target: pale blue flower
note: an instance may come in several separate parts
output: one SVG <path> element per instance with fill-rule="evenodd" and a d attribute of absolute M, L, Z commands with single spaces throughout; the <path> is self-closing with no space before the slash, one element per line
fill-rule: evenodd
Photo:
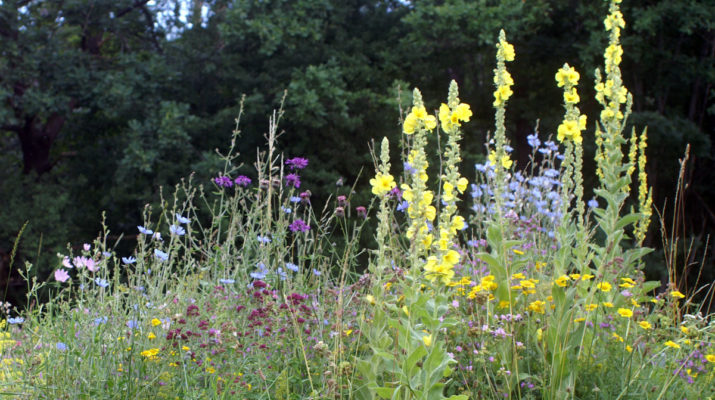
<path fill-rule="evenodd" d="M 109 283 L 105 279 L 95 278 L 95 283 L 99 286 L 103 288 L 105 288 L 109 286 Z"/>
<path fill-rule="evenodd" d="M 287 276 L 285 271 L 280 267 L 278 267 L 276 273 L 277 271 L 277 274 L 282 281 L 286 280 Z"/>
<path fill-rule="evenodd" d="M 188 224 L 190 221 L 190 219 L 182 216 L 178 213 L 175 214 L 177 221 L 181 224 Z"/>
<path fill-rule="evenodd" d="M 24 322 L 25 321 L 23 317 L 18 317 L 14 318 L 8 318 L 7 321 L 8 324 L 20 324 Z"/>
<path fill-rule="evenodd" d="M 290 202 L 295 203 L 297 203 L 301 202 L 301 198 L 298 196 L 291 196 L 290 198 Z"/>
<path fill-rule="evenodd" d="M 322 274 L 321 271 L 318 270 L 314 268 L 313 270 L 313 274 L 317 276 L 320 276 Z"/>
<path fill-rule="evenodd" d="M 131 256 L 129 257 L 122 257 L 122 261 L 123 263 L 128 265 L 132 264 L 136 262 L 136 258 Z"/>
<path fill-rule="evenodd" d="M 185 235 L 186 232 L 185 229 L 180 226 L 176 225 L 171 225 L 170 228 L 170 232 L 173 236 L 174 235 L 180 236 Z"/>
<path fill-rule="evenodd" d="M 264 244 L 271 243 L 271 239 L 269 236 L 265 236 L 257 235 L 257 238 L 258 242 Z"/>
<path fill-rule="evenodd" d="M 235 282 L 235 280 L 233 279 L 221 279 L 218 281 L 222 284 L 234 284 Z"/>
<path fill-rule="evenodd" d="M 299 270 L 299 266 L 295 264 L 289 262 L 285 264 L 286 268 L 294 272 L 298 272 Z"/>
<path fill-rule="evenodd" d="M 137 226 L 137 227 L 140 232 L 141 233 L 147 235 L 152 235 L 154 232 L 152 230 L 144 228 L 143 226 Z"/>
<path fill-rule="evenodd" d="M 587 204 L 589 208 L 597 208 L 599 205 L 598 201 L 594 198 L 590 200 L 589 200 Z"/>
<path fill-rule="evenodd" d="M 285 207 L 286 206 L 281 206 L 282 211 L 286 213 L 287 214 L 291 214 L 292 211 L 291 208 Z"/>
<path fill-rule="evenodd" d="M 252 278 L 260 280 L 266 279 L 265 278 L 269 272 L 264 263 L 260 262 L 257 265 L 258 270 L 253 272 L 249 274 Z"/>
<path fill-rule="evenodd" d="M 137 321 L 135 320 L 129 320 L 128 322 L 127 320 L 126 326 L 131 329 L 137 329 L 138 325 Z"/>
<path fill-rule="evenodd" d="M 158 249 L 155 249 L 154 252 L 155 256 L 161 260 L 162 261 L 167 261 L 169 257 L 168 255 L 169 254 Z"/>
<path fill-rule="evenodd" d="M 67 348 L 66 344 L 62 342 L 58 342 L 57 344 L 56 342 L 56 349 L 60 351 L 65 351 Z"/>

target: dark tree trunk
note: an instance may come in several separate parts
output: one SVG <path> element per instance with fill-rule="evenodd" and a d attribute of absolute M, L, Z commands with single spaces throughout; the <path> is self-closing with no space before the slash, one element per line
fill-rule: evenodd
<path fill-rule="evenodd" d="M 50 171 L 53 165 L 50 159 L 50 150 L 61 129 L 65 122 L 65 118 L 57 113 L 53 113 L 44 124 L 39 121 L 37 117 L 29 118 L 25 118 L 25 124 L 18 131 L 20 141 L 23 154 L 23 173 L 27 174 L 33 171 L 40 175 Z"/>

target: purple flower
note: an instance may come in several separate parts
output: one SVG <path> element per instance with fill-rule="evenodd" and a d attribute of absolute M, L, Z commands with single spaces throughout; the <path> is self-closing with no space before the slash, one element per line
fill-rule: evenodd
<path fill-rule="evenodd" d="M 289 229 L 293 232 L 306 232 L 310 230 L 310 226 L 307 224 L 301 219 L 296 219 L 294 222 L 289 225 Z"/>
<path fill-rule="evenodd" d="M 292 173 L 285 175 L 285 182 L 286 186 L 291 186 L 291 185 L 295 188 L 299 188 L 301 183 L 300 178 L 297 174 Z"/>
<path fill-rule="evenodd" d="M 239 175 L 234 181 L 237 186 L 247 187 L 248 186 L 251 184 L 251 179 L 246 176 L 242 175 Z"/>
<path fill-rule="evenodd" d="M 367 214 L 366 209 L 364 206 L 360 206 L 356 207 L 357 216 L 363 218 L 367 218 Z"/>
<path fill-rule="evenodd" d="M 229 177 L 225 176 L 218 176 L 220 177 L 213 178 L 213 182 L 217 185 L 223 187 L 231 187 L 233 186 L 233 182 Z"/>
<path fill-rule="evenodd" d="M 56 343 L 56 349 L 60 351 L 65 351 L 67 348 L 66 344 L 61 342 L 57 342 L 59 343 Z"/>
<path fill-rule="evenodd" d="M 308 164 L 308 160 L 304 158 L 298 157 L 297 157 L 290 159 L 286 160 L 285 164 L 290 167 L 291 170 L 296 169 L 301 169 L 305 168 Z"/>
<path fill-rule="evenodd" d="M 589 200 L 587 204 L 589 208 L 597 208 L 599 206 L 598 201 L 594 198 L 590 200 Z"/>

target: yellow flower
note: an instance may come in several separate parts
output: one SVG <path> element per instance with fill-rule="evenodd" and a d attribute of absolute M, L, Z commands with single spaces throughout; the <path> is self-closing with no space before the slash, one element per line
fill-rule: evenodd
<path fill-rule="evenodd" d="M 619 315 L 620 315 L 625 318 L 630 318 L 634 315 L 633 314 L 632 310 L 623 308 L 619 308 L 617 311 Z"/>
<path fill-rule="evenodd" d="M 631 353 L 633 349 L 632 348 L 630 345 L 626 345 L 626 352 L 627 350 L 630 354 Z"/>
<path fill-rule="evenodd" d="M 410 135 L 414 133 L 417 126 L 418 120 L 416 116 L 412 113 L 411 113 L 406 116 L 403 126 L 403 132 L 408 135 Z"/>
<path fill-rule="evenodd" d="M 555 284 L 560 287 L 566 287 L 570 278 L 569 277 L 565 275 L 561 275 L 560 277 L 555 280 Z"/>
<path fill-rule="evenodd" d="M 141 352 L 140 355 L 149 359 L 155 359 L 157 354 L 159 353 L 160 349 L 156 348 L 151 349 L 147 350 Z"/>
<path fill-rule="evenodd" d="M 646 330 L 648 330 L 652 328 L 652 326 L 649 322 L 645 321 L 640 321 L 638 324 L 640 327 Z"/>
<path fill-rule="evenodd" d="M 543 301 L 538 300 L 531 302 L 528 307 L 528 310 L 538 313 L 544 314 L 545 312 L 545 302 Z"/>
<path fill-rule="evenodd" d="M 612 287 L 610 283 L 606 282 L 601 282 L 596 285 L 597 289 L 598 289 L 604 292 L 608 292 L 610 291 Z"/>
<path fill-rule="evenodd" d="M 409 316 L 409 311 L 406 305 L 403 305 L 402 310 L 405 314 L 407 316 Z"/>
<path fill-rule="evenodd" d="M 582 141 L 581 130 L 579 125 L 579 121 L 573 120 L 566 120 L 561 123 L 558 128 L 557 133 L 557 139 L 562 142 L 566 139 L 570 139 L 577 143 L 581 143 Z"/>
<path fill-rule="evenodd" d="M 577 85 L 580 78 L 580 74 L 572 67 L 566 64 L 555 74 L 555 80 L 557 81 L 558 87 L 564 87 L 567 83 L 574 86 Z"/>
<path fill-rule="evenodd" d="M 505 61 L 513 61 L 515 58 L 515 52 L 513 46 L 505 40 L 500 42 L 498 45 L 499 49 L 499 51 L 502 55 L 503 56 Z"/>
<path fill-rule="evenodd" d="M 458 215 L 454 216 L 451 222 L 451 230 L 455 233 L 459 230 L 466 228 L 466 223 L 463 217 Z"/>
<path fill-rule="evenodd" d="M 156 338 L 156 335 L 152 332 L 150 332 L 147 336 L 148 339 L 152 340 Z"/>
<path fill-rule="evenodd" d="M 437 123 L 436 118 L 432 115 L 430 115 L 425 118 L 425 128 L 430 131 L 435 129 L 437 125 Z"/>
<path fill-rule="evenodd" d="M 511 279 L 515 280 L 520 279 L 526 279 L 526 276 L 522 273 L 514 273 L 516 274 L 512 274 Z"/>
<path fill-rule="evenodd" d="M 681 299 L 685 297 L 682 293 L 676 290 L 670 292 L 670 295 L 675 298 Z"/>
<path fill-rule="evenodd" d="M 161 321 L 159 319 L 155 318 L 154 317 L 151 321 L 151 325 L 155 327 L 159 325 L 161 325 Z"/>
<path fill-rule="evenodd" d="M 610 302 L 604 302 L 603 301 L 602 306 L 609 308 L 613 308 L 615 306 Z"/>
<path fill-rule="evenodd" d="M 510 158 L 508 154 L 506 154 L 502 156 L 501 160 L 501 164 L 504 169 L 508 169 L 512 166 L 513 162 Z M 497 156 L 495 151 L 493 151 L 488 155 L 488 160 L 492 165 L 496 166 L 496 160 Z"/>
<path fill-rule="evenodd" d="M 461 121 L 468 122 L 473 114 L 471 110 L 469 105 L 465 103 L 461 103 L 454 109 L 453 113 L 456 117 L 457 119 Z"/>
<path fill-rule="evenodd" d="M 598 305 L 596 304 L 587 304 L 585 307 L 586 311 L 592 311 L 598 307 Z"/>
<path fill-rule="evenodd" d="M 513 93 L 512 89 L 507 85 L 502 85 L 495 90 L 493 94 L 495 99 L 493 103 L 493 106 L 497 107 L 501 105 L 509 99 Z"/>
<path fill-rule="evenodd" d="M 383 196 L 391 190 L 397 186 L 392 175 L 388 174 L 377 173 L 377 174 L 374 178 L 369 181 L 372 186 L 372 193 L 378 196 Z"/>
<path fill-rule="evenodd" d="M 369 294 L 365 296 L 365 301 L 372 305 L 374 305 L 376 301 L 374 296 L 370 294 Z"/>
<path fill-rule="evenodd" d="M 670 341 L 665 342 L 664 344 L 665 346 L 670 347 L 676 349 L 680 349 L 680 345 L 674 342 L 669 340 Z"/>
<path fill-rule="evenodd" d="M 706 360 L 711 363 L 715 363 L 715 355 L 711 354 L 706 354 L 708 355 L 705 355 Z"/>
<path fill-rule="evenodd" d="M 689 328 L 688 328 L 685 326 L 680 326 L 680 328 L 681 332 L 682 332 L 687 335 L 688 333 L 689 335 Z"/>
<path fill-rule="evenodd" d="M 427 347 L 431 346 L 432 342 L 432 335 L 426 335 L 422 337 L 422 339 L 426 347 Z"/>
<path fill-rule="evenodd" d="M 462 177 L 457 181 L 457 190 L 461 193 L 463 193 L 466 189 L 468 185 L 468 181 L 466 178 Z"/>
<path fill-rule="evenodd" d="M 567 103 L 575 104 L 579 102 L 580 98 L 577 92 L 576 88 L 572 88 L 571 91 L 565 91 L 564 94 L 564 102 Z"/>
<path fill-rule="evenodd" d="M 458 252 L 454 250 L 449 250 L 443 257 L 443 262 L 450 265 L 454 265 L 457 264 L 460 260 L 460 256 Z"/>
<path fill-rule="evenodd" d="M 595 276 L 591 274 L 583 274 L 581 277 L 582 281 L 585 281 L 593 279 Z"/>
<path fill-rule="evenodd" d="M 350 334 L 354 331 L 351 329 L 347 329 L 349 330 L 344 330 L 343 332 L 346 337 L 351 335 Z"/>

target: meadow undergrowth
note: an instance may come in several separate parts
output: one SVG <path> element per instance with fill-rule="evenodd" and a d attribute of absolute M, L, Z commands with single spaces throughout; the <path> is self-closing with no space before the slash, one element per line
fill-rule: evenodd
<path fill-rule="evenodd" d="M 603 71 L 596 71 L 596 98 L 603 110 L 593 126 L 598 180 L 594 199 L 584 199 L 583 144 L 589 130 L 588 118 L 578 110 L 580 74 L 567 64 L 554 73 L 556 84 L 563 89 L 564 118 L 552 140 L 535 132 L 527 138 L 532 150 L 529 165 L 519 167 L 512 159 L 504 119 L 514 83 L 506 65 L 517 57 L 503 30 L 498 37 L 494 78 L 495 129 L 486 147 L 487 162 L 475 165 L 477 179 L 471 183 L 460 173 L 462 128 L 477 112 L 459 98 L 457 82 L 450 83 L 446 102 L 435 108 L 414 89 L 412 106 L 402 122 L 404 158 L 393 168 L 387 138 L 376 150 L 371 204 L 353 204 L 352 187 L 338 187 L 321 210 L 315 210 L 300 175 L 310 160 L 276 152 L 282 109 L 270 116 L 265 148 L 251 166 L 243 165 L 234 150 L 240 135 L 237 118 L 223 170 L 210 182 L 182 181 L 159 209 L 145 209 L 143 225 L 136 228 L 137 246 L 132 254 L 117 254 L 106 227 L 96 241 L 58 255 L 56 270 L 48 281 L 39 281 L 30 263 L 21 271 L 28 284 L 28 302 L 22 310 L 5 303 L 0 328 L 0 395 L 11 399 L 49 399 L 380 399 L 697 399 L 712 398 L 715 369 L 715 325 L 688 293 L 680 293 L 673 274 L 668 286 L 646 281 L 642 272 L 648 248 L 641 246 L 653 212 L 646 172 L 646 131 L 623 136 L 632 101 L 622 80 L 620 34 L 625 25 L 617 0 L 612 0 L 604 25 L 609 35 Z M 375 222 L 375 248 L 362 248 L 359 241 L 371 219 Z M 437 175 L 427 174 L 431 159 L 440 159 Z M 443 144 L 440 154 L 430 154 L 436 135 Z M 49 303 L 38 302 L 41 290 L 51 293 Z"/>

